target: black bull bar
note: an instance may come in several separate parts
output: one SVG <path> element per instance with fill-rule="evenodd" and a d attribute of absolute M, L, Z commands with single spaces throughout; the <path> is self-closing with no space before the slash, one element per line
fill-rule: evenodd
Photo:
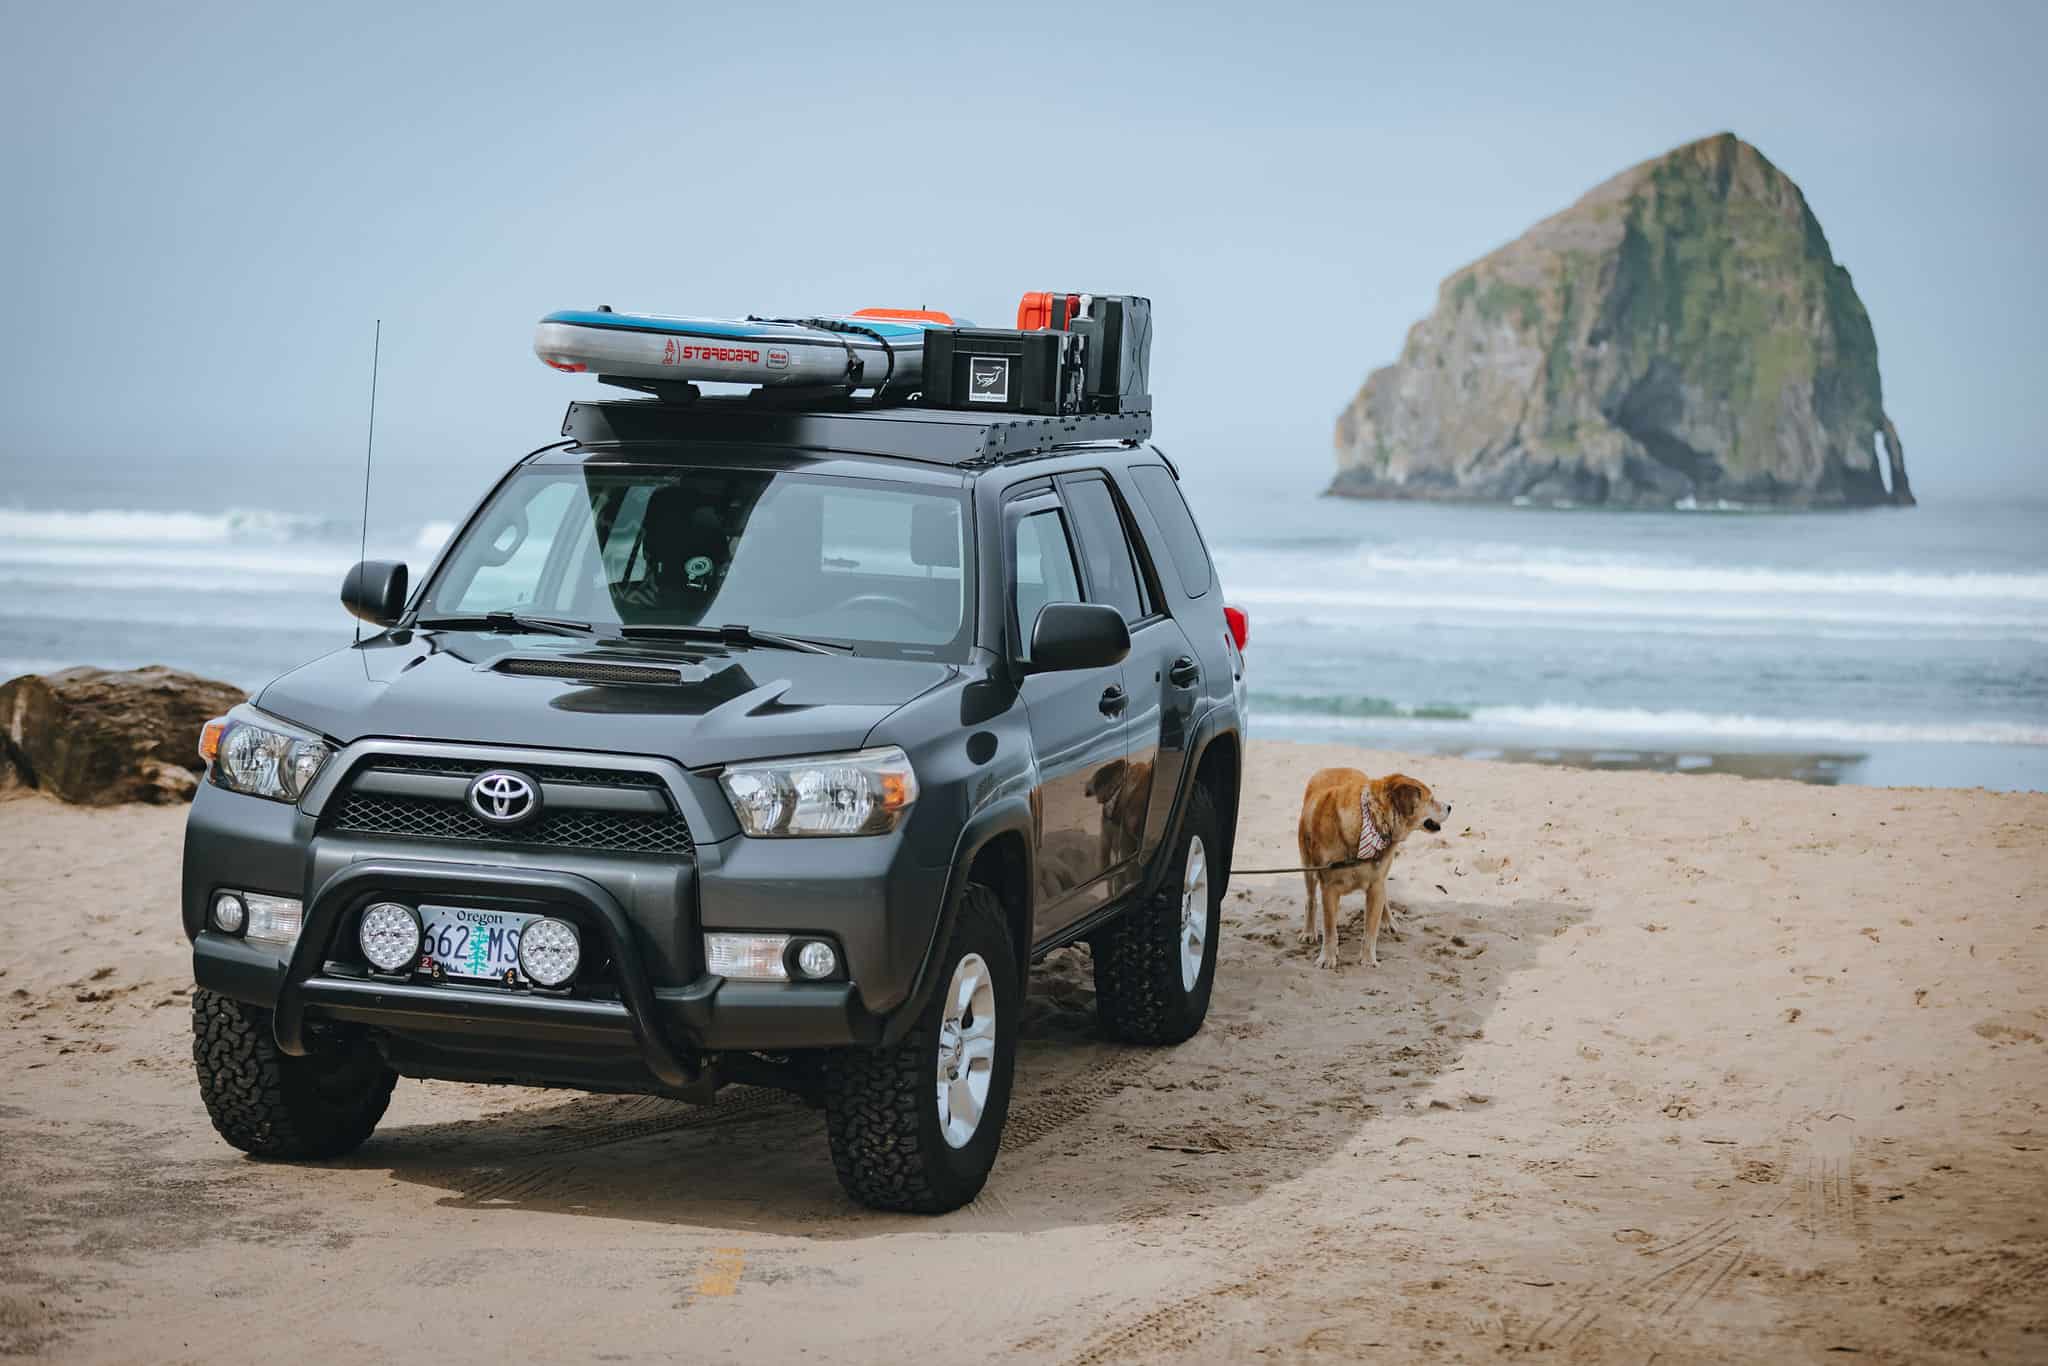
<path fill-rule="evenodd" d="M 652 987 L 625 911 L 610 893 L 590 879 L 563 871 L 374 858 L 347 866 L 325 882 L 311 900 L 275 1006 L 274 1031 L 278 1047 L 287 1054 L 305 1055 L 305 1014 L 308 1003 L 340 1003 L 372 993 L 384 1002 L 430 1014 L 517 1023 L 552 1018 L 564 1024 L 609 1022 L 621 1006 L 647 1070 L 665 1086 L 683 1090 L 700 1080 L 701 1068 L 677 1052 L 665 1036 Z M 616 969 L 620 1004 L 538 996 L 496 988 L 472 989 L 320 977 L 336 928 L 372 901 L 397 895 L 449 893 L 471 902 L 482 897 L 541 907 L 567 905 L 582 909 L 603 937 Z"/>

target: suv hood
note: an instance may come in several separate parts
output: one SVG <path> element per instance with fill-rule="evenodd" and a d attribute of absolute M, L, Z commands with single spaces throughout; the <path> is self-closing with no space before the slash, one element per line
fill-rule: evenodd
<path fill-rule="evenodd" d="M 261 709 L 345 743 L 370 736 L 661 756 L 691 767 L 757 758 L 855 748 L 887 714 L 956 674 L 951 664 L 801 653 L 770 648 L 601 644 L 587 639 L 449 631 L 396 631 L 318 659 L 270 683 L 255 700 Z M 575 672 L 578 668 L 637 667 L 675 671 L 676 682 L 606 682 L 503 672 L 514 662 L 518 668 Z"/>

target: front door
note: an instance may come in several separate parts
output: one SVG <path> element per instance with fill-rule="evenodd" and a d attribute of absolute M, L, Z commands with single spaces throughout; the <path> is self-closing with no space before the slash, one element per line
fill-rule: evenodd
<path fill-rule="evenodd" d="M 1042 940 L 1103 904 L 1109 896 L 1108 874 L 1119 858 L 1119 836 L 1111 825 L 1105 793 L 1123 782 L 1125 751 L 1122 718 L 1127 702 L 1122 665 L 1104 668 L 1026 674 L 1021 689 L 1039 770 L 1031 801 L 1038 835 L 1036 940 Z M 1031 628 L 1047 603 L 1082 601 L 1081 581 L 1067 519 L 1057 499 L 1049 492 L 1014 501 L 1007 512 L 1013 652 L 1028 665 Z"/>

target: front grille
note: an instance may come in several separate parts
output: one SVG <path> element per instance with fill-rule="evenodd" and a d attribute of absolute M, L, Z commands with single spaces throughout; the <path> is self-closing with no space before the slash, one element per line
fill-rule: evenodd
<path fill-rule="evenodd" d="M 553 678 L 584 682 L 630 684 L 675 685 L 681 681 L 680 671 L 672 668 L 596 663 L 582 663 L 574 660 L 548 661 L 513 658 L 504 661 L 497 666 L 497 671 L 511 675 Z"/>
<path fill-rule="evenodd" d="M 501 827 L 482 820 L 463 801 L 346 791 L 328 822 L 329 829 L 353 834 L 447 842 L 689 856 L 695 848 L 685 819 L 668 803 L 666 785 L 652 773 L 549 765 L 520 765 L 517 769 L 549 785 L 549 800 L 538 820 L 516 827 Z M 572 791 L 577 786 L 595 788 L 644 788 L 660 790 L 667 810 L 659 814 L 578 808 Z M 376 758 L 356 774 L 381 771 L 468 778 L 497 766 L 475 761 L 393 756 Z"/>
<path fill-rule="evenodd" d="M 366 764 L 363 771 L 399 772 L 471 778 L 493 768 L 512 767 L 543 782 L 599 787 L 650 789 L 666 791 L 666 785 L 657 774 L 644 771 L 517 763 L 511 765 L 439 757 L 394 755 L 378 757 Z"/>

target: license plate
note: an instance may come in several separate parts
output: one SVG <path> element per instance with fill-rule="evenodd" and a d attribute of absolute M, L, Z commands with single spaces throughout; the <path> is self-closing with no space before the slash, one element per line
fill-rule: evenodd
<path fill-rule="evenodd" d="M 503 911 L 423 905 L 418 908 L 423 927 L 422 956 L 439 964 L 446 976 L 504 981 L 507 971 L 517 973 L 519 937 L 524 926 L 538 916 Z"/>

